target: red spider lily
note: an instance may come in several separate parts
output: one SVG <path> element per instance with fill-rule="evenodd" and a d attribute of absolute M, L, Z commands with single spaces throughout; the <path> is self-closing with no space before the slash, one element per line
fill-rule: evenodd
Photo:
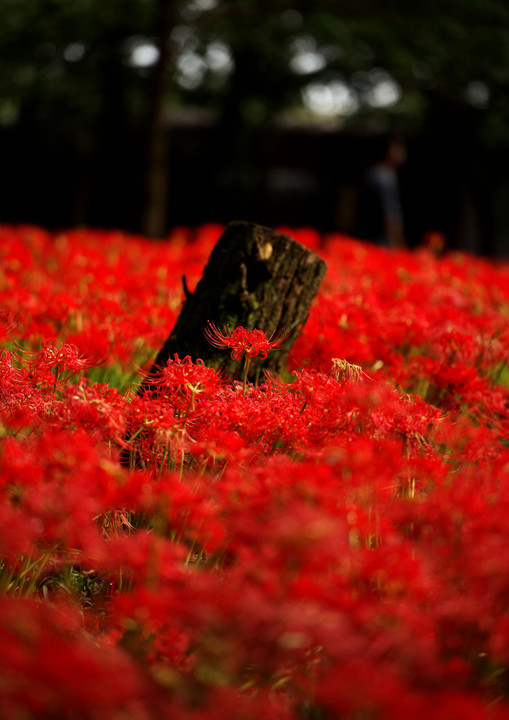
<path fill-rule="evenodd" d="M 246 358 L 251 358 L 259 355 L 261 359 L 266 358 L 269 353 L 281 348 L 291 335 L 291 331 L 275 333 L 275 331 L 267 338 L 266 334 L 263 330 L 255 329 L 249 331 L 241 326 L 236 327 L 232 332 L 229 326 L 224 327 L 222 332 L 214 323 L 209 322 L 204 331 L 205 336 L 212 345 L 219 348 L 226 348 L 231 349 L 231 358 L 239 361 L 244 353 Z"/>
<path fill-rule="evenodd" d="M 26 356 L 28 360 L 27 364 L 31 377 L 37 382 L 52 386 L 54 391 L 59 381 L 71 375 L 76 374 L 91 367 L 101 364 L 101 360 L 83 357 L 76 346 L 70 343 L 63 343 L 60 347 L 43 341 L 41 351 L 32 353 L 21 350 L 21 357 Z"/>
<path fill-rule="evenodd" d="M 189 355 L 181 360 L 176 353 L 173 359 L 169 359 L 165 365 L 159 368 L 155 377 L 152 382 L 176 408 L 183 411 L 194 410 L 195 398 L 203 393 L 212 394 L 218 390 L 222 383 L 221 375 L 213 369 L 208 367 L 199 358 L 194 363 Z"/>
<path fill-rule="evenodd" d="M 186 273 L 192 290 L 220 229 L 175 230 L 169 243 L 153 245 L 142 238 L 84 230 L 53 235 L 33 228 L 0 228 L 0 264 L 7 280 L 0 288 L 0 305 L 20 314 L 15 334 L 27 352 L 0 351 L 0 671 L 0 717 L 86 717 L 92 720 L 175 718 L 189 720 L 326 717 L 409 718 L 509 719 L 509 527 L 509 396 L 508 268 L 457 254 L 437 259 L 428 251 L 389 254 L 345 238 L 289 233 L 326 254 L 330 271 L 291 359 L 296 378 L 290 384 L 269 376 L 246 394 L 200 362 L 175 358 L 160 370 L 155 392 L 133 397 L 125 392 L 128 374 L 163 341 L 181 300 L 180 275 Z M 244 364 L 281 346 L 285 336 L 208 325 L 206 335 Z M 82 355 L 107 354 L 108 368 L 87 378 Z M 133 446 L 143 462 L 130 472 L 118 464 L 121 445 Z M 360 365 L 373 380 L 359 384 Z M 52 390 L 58 372 L 58 395 Z"/>
<path fill-rule="evenodd" d="M 8 337 L 13 331 L 17 324 L 17 315 L 13 311 L 7 310 L 0 310 L 0 341 L 1 341 Z"/>
<path fill-rule="evenodd" d="M 77 714 L 88 718 L 149 717 L 140 709 L 148 690 L 147 684 L 134 661 L 122 649 L 103 647 L 86 633 L 82 625 L 82 613 L 68 604 L 42 604 L 30 598 L 0 598 L 0 635 L 3 651 L 0 658 L 0 674 L 3 680 L 0 690 L 1 718 L 72 717 Z"/>

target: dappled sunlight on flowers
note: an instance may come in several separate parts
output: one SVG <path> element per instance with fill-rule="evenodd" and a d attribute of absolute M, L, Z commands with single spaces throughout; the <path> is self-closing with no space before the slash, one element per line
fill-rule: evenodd
<path fill-rule="evenodd" d="M 197 358 L 176 356 L 149 374 L 153 356 L 169 334 L 183 301 L 182 275 L 192 291 L 222 229 L 216 225 L 196 229 L 176 228 L 164 244 L 115 232 L 77 230 L 52 234 L 36 227 L 0 227 L 0 637 L 0 718 L 84 718 L 92 720 L 223 720 L 442 719 L 509 718 L 509 528 L 509 330 L 509 267 L 459 254 L 436 256 L 432 249 L 389 251 L 307 228 L 290 234 L 326 259 L 329 269 L 302 335 L 295 341 L 284 378 L 265 373 L 258 384 L 237 381 Z M 211 325 L 203 329 L 213 344 L 240 361 L 279 350 L 288 334 L 266 335 L 264 328 L 221 328 Z"/>

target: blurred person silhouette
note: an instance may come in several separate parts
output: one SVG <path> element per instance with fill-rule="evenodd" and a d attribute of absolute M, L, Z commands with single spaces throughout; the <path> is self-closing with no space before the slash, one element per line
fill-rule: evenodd
<path fill-rule="evenodd" d="M 387 133 L 376 138 L 373 161 L 365 173 L 360 186 L 358 201 L 353 234 L 360 239 L 368 240 L 382 246 L 394 248 L 406 247 L 403 222 L 398 173 L 399 168 L 407 161 L 407 149 L 405 140 L 397 135 Z"/>

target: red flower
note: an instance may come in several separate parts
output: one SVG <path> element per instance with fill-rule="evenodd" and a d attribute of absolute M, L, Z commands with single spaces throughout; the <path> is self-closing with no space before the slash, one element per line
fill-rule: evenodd
<path fill-rule="evenodd" d="M 0 341 L 5 339 L 12 333 L 16 326 L 17 322 L 17 318 L 16 313 L 10 310 L 0 310 Z"/>
<path fill-rule="evenodd" d="M 205 336 L 212 345 L 219 348 L 223 347 L 231 349 L 231 355 L 232 359 L 241 359 L 243 352 L 247 358 L 255 357 L 259 355 L 262 359 L 266 358 L 268 353 L 280 348 L 284 345 L 285 341 L 289 338 L 291 332 L 273 332 L 268 338 L 264 331 L 257 329 L 249 331 L 241 326 L 236 327 L 232 332 L 228 326 L 223 328 L 223 332 L 213 323 L 210 321 L 204 331 Z"/>

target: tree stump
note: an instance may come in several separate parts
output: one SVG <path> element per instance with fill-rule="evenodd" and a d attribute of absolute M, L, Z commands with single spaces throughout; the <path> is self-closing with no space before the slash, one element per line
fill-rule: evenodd
<path fill-rule="evenodd" d="M 291 330 L 292 334 L 284 346 L 263 360 L 255 358 L 251 361 L 249 379 L 256 380 L 262 368 L 279 374 L 284 367 L 291 347 L 301 332 L 309 314 L 309 309 L 326 271 L 326 263 L 314 253 L 288 236 L 250 222 L 232 222 L 227 227 L 214 248 L 194 293 L 189 293 L 183 278 L 186 297 L 179 317 L 169 337 L 157 356 L 151 370 L 142 387 L 150 386 L 151 377 L 175 354 L 182 358 L 188 355 L 194 360 L 201 358 L 208 366 L 222 367 L 234 377 L 239 377 L 241 363 L 230 358 L 229 351 L 213 347 L 204 336 L 204 329 L 210 321 L 220 328 L 243 326 L 246 330 L 259 329 L 264 331 L 268 337 L 273 333 Z"/>

